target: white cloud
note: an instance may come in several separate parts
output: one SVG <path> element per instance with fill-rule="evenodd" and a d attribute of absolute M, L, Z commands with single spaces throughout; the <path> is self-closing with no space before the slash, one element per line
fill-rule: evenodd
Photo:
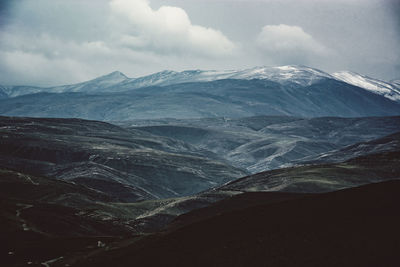
<path fill-rule="evenodd" d="M 129 27 L 125 29 L 125 33 L 121 38 L 120 43 L 133 49 L 139 49 L 150 50 L 161 54 L 168 53 L 182 54 L 193 53 L 203 56 L 209 56 L 214 57 L 231 55 L 236 45 L 219 31 L 214 29 L 192 24 L 186 12 L 179 7 L 163 6 L 156 10 L 152 9 L 147 0 L 112 0 L 110 4 L 113 14 L 113 20 L 124 18 Z"/>
<path fill-rule="evenodd" d="M 0 63 L 0 68 L 1 72 L 0 77 L 3 81 L 9 79 L 15 83 L 13 84 L 24 84 L 29 85 L 33 84 L 38 85 L 47 85 L 42 81 L 57 81 L 62 83 L 77 79 L 81 81 L 87 78 L 85 71 L 82 71 L 83 64 L 75 59 L 61 58 L 54 58 L 50 59 L 42 54 L 29 52 L 19 51 L 6 52 L 0 51 L 0 57 L 2 60 Z"/>
<path fill-rule="evenodd" d="M 317 41 L 309 34 L 304 31 L 301 27 L 282 24 L 278 25 L 267 25 L 263 27 L 257 38 L 256 42 L 258 47 L 263 53 L 265 57 L 271 60 L 276 64 L 306 64 L 317 61 L 330 56 L 333 52 L 322 44 Z"/>
<path fill-rule="evenodd" d="M 191 22 L 187 13 L 181 7 L 163 6 L 156 10 L 152 9 L 147 0 L 104 0 L 91 5 L 81 1 L 72 1 L 67 6 L 63 0 L 39 0 L 37 5 L 28 0 L 22 2 L 14 12 L 14 22 L 0 30 L 0 80 L 2 84 L 30 84 L 42 86 L 78 82 L 96 77 L 112 71 L 119 70 L 133 77 L 168 68 L 191 68 L 194 64 L 203 67 L 205 62 L 216 62 L 234 54 L 235 44 L 217 30 L 196 25 Z M 20 23 L 26 20 L 30 23 Z"/>

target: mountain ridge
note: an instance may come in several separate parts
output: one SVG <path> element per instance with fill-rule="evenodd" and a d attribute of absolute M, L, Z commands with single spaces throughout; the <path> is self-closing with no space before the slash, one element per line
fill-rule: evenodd
<path fill-rule="evenodd" d="M 283 84 L 268 80 L 253 79 L 249 80 L 227 79 L 205 82 L 195 82 L 175 84 L 162 87 L 158 86 L 141 88 L 120 92 L 88 93 L 79 92 L 57 93 L 44 93 L 19 96 L 0 100 L 0 114 L 7 116 L 54 117 L 68 118 L 75 117 L 92 120 L 113 121 L 120 121 L 137 119 L 190 118 L 230 117 L 234 118 L 264 115 L 280 115 L 304 117 L 321 117 L 325 116 L 346 117 L 392 116 L 400 114 L 400 103 L 366 90 L 334 79 L 321 79 L 307 86 L 303 86 L 295 83 Z"/>
<path fill-rule="evenodd" d="M 306 66 L 300 65 L 288 65 L 275 67 L 261 66 L 247 69 L 216 71 L 218 70 L 190 70 L 180 71 L 166 70 L 135 78 L 130 78 L 118 71 L 115 71 L 84 82 L 74 84 L 49 87 L 21 86 L 0 86 L 1 92 L 9 97 L 13 97 L 23 95 L 42 92 L 56 93 L 75 92 L 118 92 L 152 86 L 164 86 L 189 82 L 206 82 L 225 79 L 241 79 L 250 80 L 255 79 L 268 80 L 284 84 L 295 84 L 303 86 L 309 86 L 323 79 L 333 79 L 345 82 L 384 96 L 395 101 L 400 101 L 400 91 L 395 81 L 392 83 L 379 80 L 348 71 L 341 71 L 330 74 L 320 70 Z"/>

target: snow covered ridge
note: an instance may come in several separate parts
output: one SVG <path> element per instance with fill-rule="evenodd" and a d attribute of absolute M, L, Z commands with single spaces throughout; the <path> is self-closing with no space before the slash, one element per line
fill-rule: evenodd
<path fill-rule="evenodd" d="M 303 86 L 310 85 L 324 78 L 334 78 L 330 75 L 319 70 L 304 66 L 282 66 L 280 67 L 257 67 L 249 69 L 237 70 L 228 70 L 224 71 L 210 70 L 205 71 L 201 70 L 189 70 L 180 72 L 172 71 L 165 71 L 123 82 L 122 86 L 127 88 L 129 86 L 136 88 L 147 86 L 162 85 L 160 86 L 189 82 L 199 82 L 212 81 L 224 79 L 242 79 L 246 80 L 257 79 L 263 79 L 285 84 L 289 82 L 299 84 Z"/>
<path fill-rule="evenodd" d="M 224 71 L 210 70 L 206 71 L 200 70 L 189 70 L 180 72 L 172 71 L 165 71 L 134 79 L 128 79 L 119 84 L 120 88 L 131 89 L 154 85 L 163 86 L 174 84 L 189 82 L 199 82 L 212 81 L 224 79 L 242 79 L 246 80 L 257 79 L 268 80 L 283 84 L 297 84 L 301 86 L 308 86 L 325 79 L 332 79 L 341 81 L 365 89 L 369 91 L 383 96 L 394 101 L 400 101 L 400 81 L 394 81 L 392 84 L 355 73 L 346 71 L 329 74 L 320 70 L 300 65 L 286 65 L 288 66 L 270 67 L 258 67 L 240 70 L 230 70 Z"/>
<path fill-rule="evenodd" d="M 400 101 L 400 89 L 399 85 L 395 80 L 392 84 L 355 73 L 347 71 L 337 72 L 332 74 L 332 76 L 339 80 L 346 82 L 346 83 L 360 87 L 377 94 L 385 96 L 385 97 L 395 101 Z"/>
<path fill-rule="evenodd" d="M 165 86 L 175 84 L 191 82 L 204 82 L 225 79 L 240 79 L 245 80 L 260 79 L 273 81 L 284 85 L 289 84 L 296 84 L 300 86 L 308 86 L 325 79 L 329 79 L 338 80 L 364 89 L 383 96 L 394 101 L 400 102 L 400 81 L 385 82 L 352 72 L 344 71 L 329 74 L 320 70 L 300 65 L 286 65 L 288 66 L 270 67 L 257 67 L 248 69 L 219 71 L 215 70 L 189 70 L 180 72 L 168 70 L 137 78 L 129 78 L 122 73 L 117 71 L 86 82 L 76 84 L 44 88 L 29 86 L 14 86 L 0 87 L 0 98 L 8 97 L 12 97 L 29 94 L 44 92 L 56 93 L 71 92 L 98 93 L 107 92 L 118 92 L 151 86 Z"/>

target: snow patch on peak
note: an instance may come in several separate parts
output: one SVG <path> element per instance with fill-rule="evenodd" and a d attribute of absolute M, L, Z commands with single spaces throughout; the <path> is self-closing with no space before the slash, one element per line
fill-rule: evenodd
<path fill-rule="evenodd" d="M 119 77 L 127 79 L 128 77 L 123 73 L 119 71 L 116 71 L 112 72 L 106 75 L 102 76 L 103 77 Z"/>
<path fill-rule="evenodd" d="M 266 79 L 274 81 L 280 83 L 294 83 L 299 84 L 303 86 L 307 86 L 326 78 L 332 78 L 330 75 L 324 72 L 311 68 L 305 66 L 287 65 L 288 66 L 270 67 L 258 67 L 251 69 L 242 71 L 242 73 L 236 76 L 237 78 L 248 79 Z"/>
<path fill-rule="evenodd" d="M 290 65 L 286 65 L 288 66 L 279 66 L 274 68 L 284 71 L 294 71 L 298 70 L 294 67 Z"/>
<path fill-rule="evenodd" d="M 290 65 L 292 66 L 270 67 L 262 66 L 248 69 L 236 70 L 226 70 L 222 71 L 210 70 L 188 70 L 180 72 L 172 71 L 167 70 L 150 75 L 134 79 L 130 79 L 123 83 L 123 88 L 137 88 L 149 86 L 162 86 L 190 82 L 202 82 L 226 79 L 238 79 L 251 80 L 253 79 L 268 80 L 283 84 L 294 83 L 304 86 L 310 85 L 322 79 L 329 78 L 334 79 L 330 75 L 318 70 L 303 66 L 298 66 Z"/>
<path fill-rule="evenodd" d="M 107 86 L 116 84 L 128 79 L 129 79 L 126 75 L 121 72 L 117 71 L 114 71 L 114 72 L 104 75 L 87 82 L 85 83 L 95 83 L 99 85 L 101 84 L 102 85 Z"/>
<path fill-rule="evenodd" d="M 360 74 L 348 71 L 342 71 L 331 74 L 336 79 L 347 83 L 352 85 L 360 87 L 377 94 L 382 95 L 389 99 L 400 102 L 400 91 L 397 87 L 392 84 L 379 80 L 371 78 L 367 76 L 360 75 Z"/>
<path fill-rule="evenodd" d="M 400 79 L 396 79 L 398 80 L 393 80 L 389 82 L 394 85 L 400 89 Z"/>

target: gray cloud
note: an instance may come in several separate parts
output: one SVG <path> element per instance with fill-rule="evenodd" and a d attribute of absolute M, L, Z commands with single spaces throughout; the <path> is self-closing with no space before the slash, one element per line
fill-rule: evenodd
<path fill-rule="evenodd" d="M 136 49 L 150 50 L 158 52 L 171 54 L 178 53 L 194 53 L 199 55 L 216 57 L 226 55 L 231 55 L 236 46 L 225 36 L 221 32 L 214 29 L 192 24 L 187 14 L 182 8 L 171 6 L 162 6 L 156 10 L 152 9 L 147 0 L 137 0 L 133 1 L 125 0 L 112 0 L 110 4 L 114 20 L 124 18 L 123 23 L 127 23 L 127 28 L 119 39 L 122 45 Z"/>
<path fill-rule="evenodd" d="M 206 69 L 222 69 L 243 68 L 262 65 L 304 64 L 330 71 L 347 69 L 383 79 L 400 78 L 397 67 L 400 57 L 399 15 L 393 11 L 393 7 L 399 8 L 395 1 L 373 0 L 331 1 L 301 0 L 259 0 L 255 1 L 229 0 L 102 0 L 90 1 L 34 0 L 16 0 L 0 6 L 0 84 L 23 84 L 50 85 L 77 82 L 88 79 L 119 69 L 129 76 L 134 77 L 166 69 L 178 70 L 199 68 Z"/>
<path fill-rule="evenodd" d="M 29 84 L 46 85 L 82 81 L 118 69 L 134 76 L 150 72 L 160 66 L 174 66 L 173 62 L 178 62 L 185 58 L 200 62 L 207 60 L 216 60 L 228 56 L 232 56 L 236 45 L 219 31 L 209 27 L 192 24 L 188 15 L 182 8 L 170 6 L 163 6 L 155 10 L 151 8 L 148 0 L 119 0 L 92 2 L 73 1 L 67 5 L 64 1 L 53 1 L 39 0 L 34 3 L 30 1 L 22 2 L 15 11 L 14 20 L 0 34 L 0 80 L 7 84 Z"/>
<path fill-rule="evenodd" d="M 309 34 L 305 32 L 301 27 L 282 24 L 278 25 L 267 25 L 263 27 L 256 40 L 257 45 L 267 59 L 279 64 L 312 64 L 324 59 L 327 59 L 334 54 L 330 49 L 317 41 Z"/>

